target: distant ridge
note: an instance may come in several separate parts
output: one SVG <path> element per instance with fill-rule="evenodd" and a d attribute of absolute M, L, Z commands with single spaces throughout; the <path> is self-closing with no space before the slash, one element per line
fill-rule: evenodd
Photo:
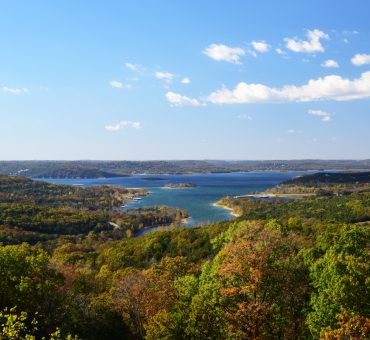
<path fill-rule="evenodd" d="M 67 169 L 57 169 L 45 172 L 40 174 L 36 176 L 31 177 L 38 178 L 79 178 L 84 179 L 101 178 L 105 178 L 120 177 L 121 175 L 104 171 L 97 169 L 87 169 L 83 168 L 79 169 L 73 169 L 75 168 L 70 169 L 66 168 Z"/>
<path fill-rule="evenodd" d="M 286 181 L 281 184 L 292 184 L 313 185 L 333 183 L 334 184 L 360 183 L 370 183 L 370 172 L 347 172 L 333 173 L 321 172 L 319 173 L 311 174 L 297 177 L 291 180 Z"/>
<path fill-rule="evenodd" d="M 176 160 L 142 161 L 28 161 L 0 161 L 0 173 L 16 176 L 25 176 L 33 178 L 106 178 L 139 174 L 181 174 L 204 173 L 218 173 L 237 172 L 260 171 L 294 171 L 311 170 L 315 171 L 332 170 L 348 171 L 351 170 L 370 170 L 370 160 L 310 160 L 305 160 L 198 160 Z"/>

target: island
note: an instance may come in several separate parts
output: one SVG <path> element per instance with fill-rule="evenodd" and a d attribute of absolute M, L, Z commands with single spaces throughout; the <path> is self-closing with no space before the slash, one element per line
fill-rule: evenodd
<path fill-rule="evenodd" d="M 190 188 L 194 188 L 198 186 L 194 183 L 169 183 L 164 185 L 165 188 L 176 189 Z"/>

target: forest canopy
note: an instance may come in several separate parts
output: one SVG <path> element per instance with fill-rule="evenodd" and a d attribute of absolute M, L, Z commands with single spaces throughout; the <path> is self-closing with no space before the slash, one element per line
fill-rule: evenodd
<path fill-rule="evenodd" d="M 169 216 L 172 222 L 187 213 L 165 207 L 128 211 L 122 214 L 109 207 L 115 199 L 115 188 L 97 188 L 106 201 L 95 204 L 89 203 L 90 190 L 32 182 L 26 179 L 1 177 L 0 225 L 13 239 L 4 238 L 0 250 L 0 338 L 93 339 L 344 339 L 369 339 L 370 333 L 370 193 L 364 192 L 305 198 L 298 200 L 280 200 L 224 199 L 239 210 L 242 215 L 234 220 L 191 229 L 178 226 L 136 237 L 108 229 L 112 220 L 126 231 L 139 224 L 146 225 L 154 220 L 163 222 Z M 48 235 L 58 235 L 52 242 Z"/>

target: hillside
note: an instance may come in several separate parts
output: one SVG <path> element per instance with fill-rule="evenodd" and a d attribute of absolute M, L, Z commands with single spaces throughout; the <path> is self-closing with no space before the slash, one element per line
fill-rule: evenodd
<path fill-rule="evenodd" d="M 0 161 L 0 173 L 8 175 L 26 176 L 33 178 L 88 178 L 111 177 L 131 175 L 144 173 L 149 174 L 177 174 L 241 172 L 267 170 L 283 171 L 294 170 L 328 170 L 335 169 L 339 170 L 370 169 L 370 160 L 280 160 L 258 161 L 233 161 L 211 160 L 185 160 L 183 161 Z"/>
<path fill-rule="evenodd" d="M 35 181 L 22 177 L 11 177 L 0 175 L 0 242 L 7 244 L 16 244 L 25 241 L 33 244 L 46 241 L 59 240 L 64 238 L 77 240 L 86 236 L 91 232 L 95 234 L 97 239 L 107 240 L 112 239 L 130 238 L 144 229 L 163 225 L 180 224 L 181 219 L 188 217 L 187 212 L 175 208 L 165 207 L 150 207 L 135 211 L 122 211 L 118 209 L 121 205 L 128 203 L 136 196 L 142 196 L 148 194 L 142 189 L 129 189 L 111 186 L 98 186 L 88 187 L 61 185 L 56 185 L 40 181 Z"/>
<path fill-rule="evenodd" d="M 133 226 L 139 229 L 150 223 L 181 218 L 182 212 L 165 208 L 139 209 L 123 213 L 115 213 L 101 205 L 83 208 L 95 189 L 102 194 L 118 190 L 113 187 L 93 188 L 91 192 L 82 188 L 52 185 L 23 178 L 1 176 L 0 205 L 0 234 L 3 242 L 16 245 L 0 245 L 0 260 L 2 264 L 0 272 L 0 319 L 4 322 L 18 318 L 23 334 L 35 334 L 36 338 L 47 337 L 57 329 L 63 339 L 75 334 L 82 339 L 243 339 L 337 339 L 342 333 L 354 339 L 368 339 L 370 334 L 370 288 L 368 280 L 370 273 L 370 193 L 360 193 L 286 201 L 282 200 L 271 201 L 244 199 L 225 199 L 222 203 L 237 206 L 242 215 L 235 220 L 191 229 L 177 227 L 148 234 L 142 237 L 132 237 Z M 63 208 L 58 201 L 65 196 L 79 197 L 81 203 L 75 209 L 75 200 L 67 198 Z M 38 243 L 35 247 L 22 242 L 35 243 L 35 239 Z M 116 225 L 123 231 L 111 229 Z M 50 236 L 57 237 L 53 242 Z"/>
<path fill-rule="evenodd" d="M 119 177 L 122 175 L 96 169 L 92 169 L 80 167 L 78 168 L 68 168 L 52 169 L 49 171 L 42 172 L 32 177 L 43 178 L 79 178 L 83 179 L 100 178 L 106 178 Z"/>
<path fill-rule="evenodd" d="M 349 184 L 370 183 L 370 172 L 320 172 L 318 173 L 301 176 L 295 178 L 281 183 L 283 185 L 287 184 L 300 185 L 314 186 L 324 184 Z"/>
<path fill-rule="evenodd" d="M 267 194 L 271 194 L 276 196 L 303 195 L 313 195 L 324 196 L 348 194 L 356 192 L 370 192 L 370 172 L 319 172 L 319 173 L 303 175 L 281 183 L 278 187 L 270 189 Z"/>

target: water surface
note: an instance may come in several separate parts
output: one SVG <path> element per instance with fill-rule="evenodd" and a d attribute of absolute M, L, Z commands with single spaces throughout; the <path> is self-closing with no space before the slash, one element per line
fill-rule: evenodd
<path fill-rule="evenodd" d="M 189 225 L 194 225 L 223 220 L 228 220 L 233 218 L 229 211 L 211 204 L 228 195 L 240 195 L 247 194 L 258 191 L 262 191 L 275 186 L 282 181 L 287 180 L 304 173 L 299 171 L 280 172 L 268 171 L 257 171 L 259 172 L 235 173 L 202 174 L 186 175 L 138 175 L 126 177 L 95 179 L 46 179 L 46 181 L 59 184 L 70 184 L 88 186 L 107 184 L 135 188 L 144 188 L 151 193 L 140 201 L 130 203 L 125 209 L 157 205 L 166 205 L 180 208 L 188 211 L 191 217 L 189 220 Z M 172 189 L 164 188 L 164 185 L 170 183 L 194 183 L 198 186 L 194 188 Z"/>

